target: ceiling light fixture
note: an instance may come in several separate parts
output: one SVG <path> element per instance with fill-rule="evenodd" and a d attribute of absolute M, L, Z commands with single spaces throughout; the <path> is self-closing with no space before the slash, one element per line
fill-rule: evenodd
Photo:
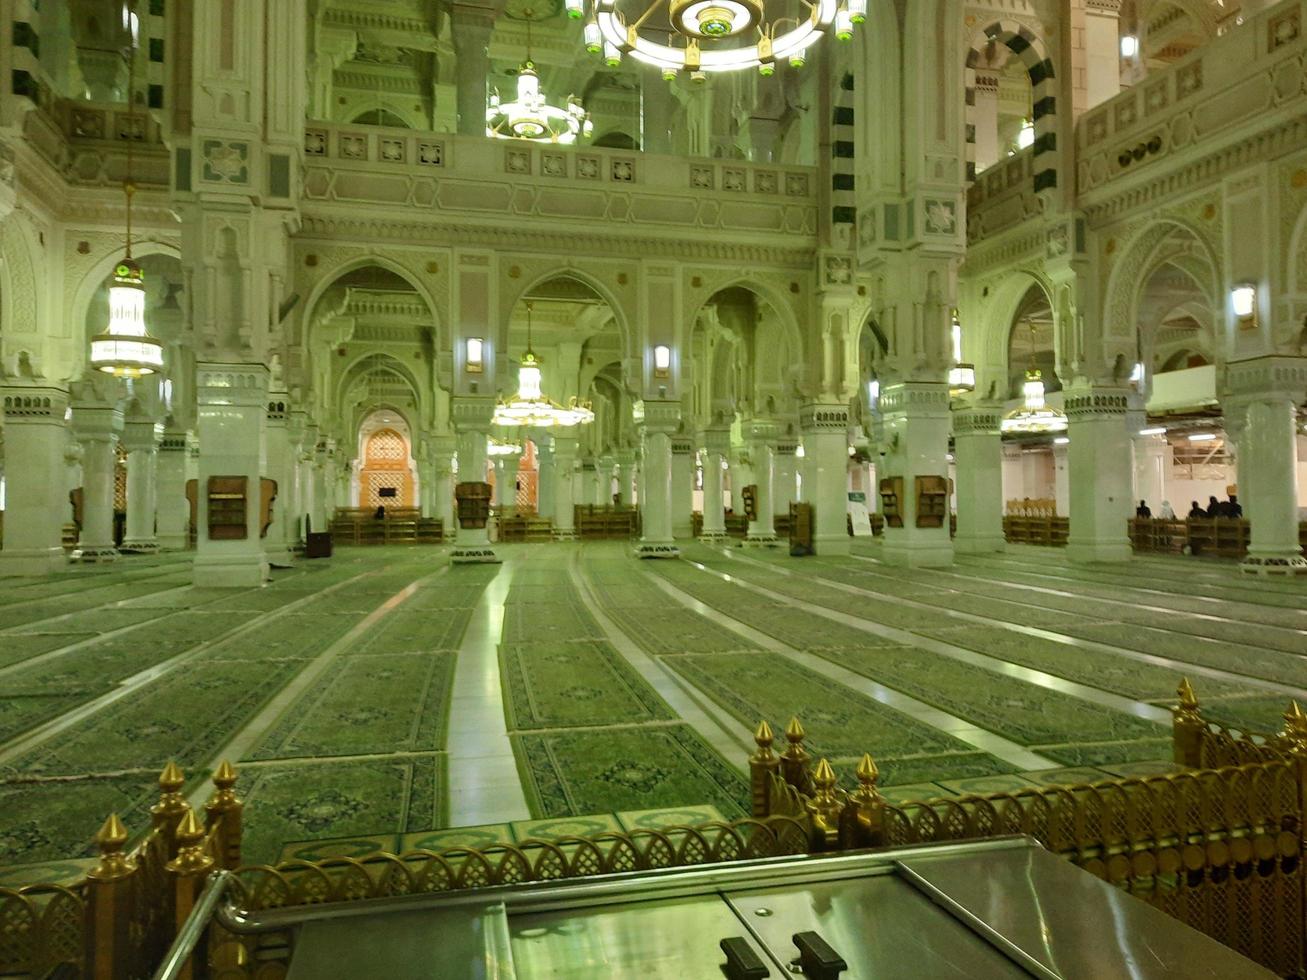
<path fill-rule="evenodd" d="M 1001 433 L 1038 434 L 1065 431 L 1068 425 L 1066 415 L 1045 405 L 1045 387 L 1040 370 L 1035 367 L 1035 329 L 1033 321 L 1027 319 L 1031 337 L 1030 366 L 1027 370 L 1023 387 L 1023 406 L 1006 414 L 1000 423 Z"/>
<path fill-rule="evenodd" d="M 592 36 L 596 33 L 604 39 L 608 63 L 624 54 L 668 72 L 728 72 L 757 67 L 762 75 L 771 75 L 778 60 L 797 68 L 805 64 L 807 50 L 827 33 L 834 33 L 839 40 L 850 40 L 854 26 L 866 20 L 867 0 L 627 0 L 590 0 L 592 8 L 586 36 L 587 49 L 593 50 Z"/>
<path fill-rule="evenodd" d="M 575 143 L 579 134 L 589 138 L 593 127 L 587 113 L 575 96 L 569 95 L 564 109 L 550 104 L 541 90 L 540 80 L 531 57 L 531 23 L 534 11 L 527 9 L 522 13 L 527 25 L 526 58 L 519 67 L 516 83 L 516 99 L 504 103 L 496 89 L 490 94 L 486 116 L 486 136 L 494 138 L 517 139 L 564 144 Z"/>
<path fill-rule="evenodd" d="M 531 347 L 531 334 L 533 303 L 527 300 L 527 347 L 519 367 L 517 393 L 508 400 L 501 400 L 496 406 L 492 420 L 494 425 L 548 428 L 588 424 L 594 421 L 594 413 L 589 404 L 572 399 L 566 407 L 558 404 L 543 396 L 541 384 L 542 380 L 540 362 Z"/>

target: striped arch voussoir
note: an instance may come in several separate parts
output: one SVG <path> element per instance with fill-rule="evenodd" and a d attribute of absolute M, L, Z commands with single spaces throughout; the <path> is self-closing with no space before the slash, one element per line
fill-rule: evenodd
<path fill-rule="evenodd" d="M 1033 185 L 1036 192 L 1055 187 L 1058 183 L 1056 160 L 1056 85 L 1054 68 L 1043 41 L 1027 27 L 1017 22 L 997 21 L 982 29 L 983 42 L 1000 42 L 1020 58 L 1027 71 L 1032 89 L 1032 122 L 1034 127 L 1033 160 Z M 981 64 L 982 55 L 979 44 L 975 43 L 967 53 L 965 74 L 966 94 L 966 159 L 967 181 L 974 181 L 976 174 L 975 154 L 977 121 L 975 92 L 977 67 Z"/>

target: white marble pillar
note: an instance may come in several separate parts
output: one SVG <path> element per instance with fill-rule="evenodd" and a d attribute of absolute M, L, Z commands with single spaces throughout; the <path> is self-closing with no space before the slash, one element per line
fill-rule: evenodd
<path fill-rule="evenodd" d="M 1064 391 L 1064 405 L 1068 420 L 1068 474 L 1070 487 L 1068 556 L 1072 561 L 1087 562 L 1125 561 L 1131 557 L 1132 551 L 1128 535 L 1128 520 L 1134 514 L 1132 465 L 1129 434 L 1126 423 L 1129 391 L 1123 388 L 1077 386 Z"/>
<path fill-rule="evenodd" d="M 270 524 L 262 540 L 265 555 L 270 567 L 290 567 L 293 563 L 293 512 L 292 487 L 297 461 L 292 451 L 289 428 L 289 395 L 284 392 L 270 393 L 265 419 L 266 464 L 262 475 L 276 482 L 275 498 L 272 503 Z"/>
<path fill-rule="evenodd" d="M 847 404 L 814 403 L 804 406 L 801 417 L 805 455 L 805 497 L 813 508 L 814 552 L 823 555 L 848 554 L 850 547 L 847 526 L 847 500 L 846 493 L 849 413 Z"/>
<path fill-rule="evenodd" d="M 552 520 L 553 516 L 554 484 L 554 463 L 552 446 L 548 438 L 541 438 L 536 444 L 537 484 L 536 512 L 540 517 Z"/>
<path fill-rule="evenodd" d="M 693 538 L 693 496 L 695 461 L 693 441 L 687 436 L 677 435 L 672 440 L 671 473 L 671 525 L 674 538 Z"/>
<path fill-rule="evenodd" d="M 1169 444 L 1164 435 L 1136 436 L 1131 439 L 1134 469 L 1133 498 L 1136 503 L 1141 500 L 1146 502 L 1154 516 L 1159 515 L 1162 501 L 1166 498 L 1165 475 L 1169 460 Z"/>
<path fill-rule="evenodd" d="M 674 543 L 672 528 L 672 437 L 679 425 L 680 403 L 669 400 L 644 400 L 644 418 L 640 422 L 642 442 L 642 459 L 638 497 L 641 519 L 641 536 L 635 555 L 642 558 L 669 558 L 679 556 L 679 550 Z"/>
<path fill-rule="evenodd" d="M 163 425 L 147 417 L 129 416 L 123 425 L 122 444 L 127 453 L 126 522 L 122 551 L 136 553 L 154 553 L 160 549 L 156 535 L 157 483 L 157 450 L 163 433 Z"/>
<path fill-rule="evenodd" d="M 891 448 L 884 459 L 884 478 L 902 478 L 902 494 L 899 501 L 902 527 L 891 527 L 887 521 L 884 531 L 884 558 L 888 563 L 916 567 L 938 567 L 952 565 L 953 550 L 947 513 L 939 520 L 924 516 L 925 526 L 920 525 L 918 500 L 919 478 L 948 478 L 948 440 L 951 426 L 948 384 L 941 382 L 905 382 L 881 388 L 879 407 L 883 420 L 885 439 Z"/>
<path fill-rule="evenodd" d="M 788 514 L 790 504 L 798 500 L 796 474 L 798 461 L 796 455 L 797 443 L 792 436 L 781 437 L 775 445 L 773 456 L 773 512 L 777 515 Z"/>
<path fill-rule="evenodd" d="M 496 492 L 498 507 L 502 515 L 514 515 L 517 511 L 517 486 L 521 457 L 521 453 L 514 453 L 496 457 Z"/>
<path fill-rule="evenodd" d="M 748 424 L 746 434 L 756 495 L 755 499 L 756 515 L 748 524 L 745 545 L 753 547 L 775 547 L 779 542 L 774 529 L 773 456 L 777 427 L 773 422 L 756 420 Z"/>
<path fill-rule="evenodd" d="M 953 542 L 957 553 L 984 553 L 1004 550 L 1003 511 L 1002 448 L 1000 432 L 1001 410 L 991 406 L 959 408 L 952 415 L 954 451 L 956 466 L 957 534 Z"/>
<path fill-rule="evenodd" d="M 735 515 L 744 514 L 744 507 L 742 493 L 742 488 L 753 482 L 752 472 L 750 468 L 741 457 L 742 450 L 736 449 L 731 454 L 728 460 L 728 468 L 727 472 L 730 498 L 730 508 Z"/>
<path fill-rule="evenodd" d="M 321 437 L 314 447 L 312 465 L 312 483 L 311 506 L 309 513 L 310 524 L 314 532 L 325 532 L 329 530 L 330 501 L 329 497 L 330 473 L 330 454 L 327 440 Z"/>
<path fill-rule="evenodd" d="M 1003 155 L 998 137 L 1000 76 L 997 72 L 977 70 L 975 74 L 974 107 L 971 114 L 975 129 L 975 165 L 977 174 L 997 163 Z"/>
<path fill-rule="evenodd" d="M 487 442 L 494 405 L 492 399 L 481 397 L 455 397 L 451 405 L 457 434 L 459 483 L 485 483 L 487 476 Z M 475 563 L 498 562 L 499 559 L 490 544 L 487 527 L 465 527 L 460 520 L 457 535 L 450 559 L 455 563 Z"/>
<path fill-rule="evenodd" d="M 265 583 L 270 571 L 261 538 L 260 479 L 266 465 L 264 435 L 267 408 L 268 368 L 260 363 L 197 363 L 197 435 L 200 451 L 197 491 L 197 549 L 192 572 L 197 586 L 254 587 Z M 209 485 L 215 478 L 244 479 L 243 529 L 230 525 L 211 534 L 209 515 Z"/>
<path fill-rule="evenodd" d="M 724 511 L 723 478 L 726 460 L 730 447 L 730 430 L 725 427 L 704 429 L 700 435 L 700 443 L 703 447 L 703 517 L 700 538 L 707 543 L 724 542 L 726 538 Z"/>
<path fill-rule="evenodd" d="M 635 488 L 636 452 L 632 450 L 623 450 L 617 454 L 617 458 L 619 485 L 619 506 L 627 508 L 634 506 Z"/>
<path fill-rule="evenodd" d="M 1300 548 L 1298 522 L 1298 478 L 1296 432 L 1296 407 L 1307 387 L 1307 359 L 1283 357 L 1231 364 L 1227 374 L 1233 389 L 1241 393 L 1227 405 L 1227 412 L 1243 423 L 1239 447 L 1239 498 L 1250 527 L 1249 551 L 1241 566 L 1245 572 L 1261 574 L 1307 574 L 1307 561 Z M 1255 387 L 1262 391 L 1248 392 Z"/>
<path fill-rule="evenodd" d="M 422 519 L 431 519 L 434 509 L 434 493 L 435 489 L 434 468 L 429 438 L 424 436 L 418 439 L 415 457 L 417 476 L 417 491 L 419 512 Z"/>
<path fill-rule="evenodd" d="M 186 494 L 186 465 L 188 449 L 188 439 L 185 431 L 165 427 L 157 455 L 156 472 L 157 499 L 156 504 L 156 537 L 160 548 L 166 550 L 185 550 L 188 546 L 190 510 Z"/>
<path fill-rule="evenodd" d="M 1014 443 L 1001 445 L 1002 492 L 1005 506 L 1008 500 L 1020 500 L 1031 495 L 1025 484 L 1025 472 L 1022 458 L 1023 454 L 1019 445 Z"/>
<path fill-rule="evenodd" d="M 0 393 L 0 404 L 3 408 L 3 427 L 6 489 L 4 541 L 0 554 L 0 575 L 44 575 L 66 566 L 61 534 L 69 509 L 65 483 L 67 436 L 65 417 L 69 395 L 64 389 L 38 383 L 26 384 L 7 384 Z"/>
<path fill-rule="evenodd" d="M 1083 44 L 1085 97 L 1084 110 L 1091 109 L 1119 94 L 1121 78 L 1119 3 L 1106 3 L 1101 0 L 1091 0 L 1083 4 L 1084 24 L 1082 41 L 1072 43 Z"/>
<path fill-rule="evenodd" d="M 614 486 L 616 470 L 616 459 L 610 455 L 601 457 L 597 460 L 598 480 L 596 503 L 609 508 L 615 506 L 614 495 Z"/>
<path fill-rule="evenodd" d="M 71 555 L 75 561 L 113 561 L 119 554 L 113 539 L 113 527 L 116 455 L 117 440 L 123 424 L 122 412 L 115 406 L 103 403 L 74 405 L 72 416 L 73 427 L 83 447 L 83 488 L 82 525 L 77 547 Z"/>
<path fill-rule="evenodd" d="M 300 488 L 299 515 L 302 534 L 325 531 L 318 519 L 318 426 L 310 422 L 306 423 L 300 453 Z"/>
<path fill-rule="evenodd" d="M 304 448 L 307 437 L 307 413 L 301 410 L 292 410 L 289 414 L 287 424 L 288 457 L 286 464 L 289 482 L 284 503 L 280 499 L 276 502 L 282 509 L 286 524 L 288 545 L 294 553 L 303 547 L 303 522 L 305 487 L 304 481 L 305 469 L 303 464 Z"/>
<path fill-rule="evenodd" d="M 434 480 L 432 516 L 442 522 L 442 537 L 446 542 L 454 539 L 456 530 L 454 492 L 454 461 L 456 442 L 453 436 L 439 436 L 431 439 L 433 482 Z"/>
<path fill-rule="evenodd" d="M 574 517 L 575 498 L 574 494 L 577 445 L 577 436 L 568 429 L 560 429 L 552 440 L 553 491 L 552 498 L 553 538 L 557 541 L 575 540 L 576 536 Z"/>
<path fill-rule="evenodd" d="M 1068 516 L 1070 512 L 1070 482 L 1068 456 L 1068 448 L 1069 442 L 1057 443 L 1053 446 L 1054 470 L 1054 491 L 1055 513 L 1059 516 Z"/>

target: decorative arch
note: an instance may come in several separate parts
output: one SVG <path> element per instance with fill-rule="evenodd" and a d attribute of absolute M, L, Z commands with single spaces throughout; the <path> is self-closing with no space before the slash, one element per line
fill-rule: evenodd
<path fill-rule="evenodd" d="M 693 323 L 703 311 L 713 296 L 726 289 L 739 287 L 754 293 L 775 311 L 785 333 L 798 355 L 800 361 L 804 362 L 807 350 L 794 308 L 783 293 L 773 284 L 747 273 L 724 273 L 720 279 L 705 283 L 697 291 L 699 298 L 689 300 L 694 305 L 687 312 L 686 322 Z"/>
<path fill-rule="evenodd" d="M 1185 221 L 1171 217 L 1161 217 L 1145 225 L 1126 244 L 1109 274 L 1104 299 L 1105 340 L 1134 340 L 1137 327 L 1139 298 L 1143 286 L 1156 267 L 1155 256 L 1170 237 L 1179 231 L 1191 239 L 1213 273 L 1214 281 L 1218 284 L 1223 281 L 1222 264 L 1210 245 L 1196 227 Z M 1104 352 L 1111 358 L 1118 352 Z"/>
<path fill-rule="evenodd" d="M 372 350 L 359 353 L 349 360 L 338 373 L 332 394 L 333 403 L 338 407 L 345 391 L 362 373 L 370 373 L 371 368 L 376 367 L 392 371 L 401 377 L 412 390 L 421 418 L 421 408 L 423 404 L 423 391 L 418 379 L 406 363 L 388 352 Z M 359 370 L 366 365 L 367 371 Z"/>
<path fill-rule="evenodd" d="M 449 338 L 443 330 L 443 321 L 448 318 L 441 314 L 444 308 L 417 270 L 389 256 L 372 253 L 366 253 L 362 255 L 354 254 L 319 272 L 302 307 L 303 311 L 300 321 L 302 326 L 299 337 L 293 339 L 289 342 L 304 344 L 308 342 L 307 333 L 314 311 L 324 295 L 341 277 L 363 268 L 375 266 L 391 272 L 407 281 L 427 305 L 432 321 L 432 326 L 439 350 L 449 350 Z"/>
<path fill-rule="evenodd" d="M 118 244 L 103 255 L 85 272 L 74 293 L 71 324 L 79 340 L 89 341 L 89 337 L 84 337 L 86 320 L 95 294 L 108 278 L 123 256 L 123 246 Z M 133 242 L 133 257 L 140 259 L 153 255 L 167 256 L 181 262 L 180 249 L 161 242 L 144 240 Z M 88 344 L 78 342 L 69 377 L 75 377 L 81 370 L 89 351 Z"/>
<path fill-rule="evenodd" d="M 983 355 L 983 361 L 977 365 L 978 370 L 988 372 L 996 368 L 1001 370 L 1005 383 L 1013 322 L 1025 297 L 1032 286 L 1038 286 L 1048 299 L 1050 308 L 1056 311 L 1056 291 L 1052 284 L 1039 270 L 1024 268 L 1007 275 L 994 291 L 987 306 L 987 316 L 983 317 L 980 326 L 983 336 L 979 349 Z M 1055 335 L 1055 348 L 1062 349 L 1061 338 Z"/>
<path fill-rule="evenodd" d="M 1044 41 L 1030 28 L 1016 21 L 998 20 L 981 29 L 973 38 L 967 54 L 964 76 L 966 91 L 966 179 L 968 183 L 975 181 L 976 125 L 975 105 L 976 71 L 982 59 L 981 48 L 992 42 L 1002 43 L 1020 59 L 1028 74 L 1032 90 L 1032 122 L 1034 127 L 1033 158 L 1033 189 L 1036 193 L 1058 186 L 1056 132 L 1056 87 L 1054 67 Z"/>
<path fill-rule="evenodd" d="M 612 313 L 622 340 L 624 362 L 632 358 L 639 347 L 639 338 L 635 334 L 635 318 L 631 310 L 626 309 L 615 293 L 606 286 L 596 277 L 573 264 L 568 264 L 550 268 L 526 281 L 519 289 L 504 296 L 500 306 L 500 320 L 497 335 L 497 349 L 506 351 L 513 310 L 531 291 L 546 282 L 560 278 L 571 278 L 592 290 L 608 307 Z"/>

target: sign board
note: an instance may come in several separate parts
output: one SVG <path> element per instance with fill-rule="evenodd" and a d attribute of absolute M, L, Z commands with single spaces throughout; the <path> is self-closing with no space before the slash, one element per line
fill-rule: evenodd
<path fill-rule="evenodd" d="M 861 492 L 849 492 L 847 508 L 854 537 L 872 537 L 873 533 L 870 522 L 868 511 L 865 504 L 865 494 Z"/>

